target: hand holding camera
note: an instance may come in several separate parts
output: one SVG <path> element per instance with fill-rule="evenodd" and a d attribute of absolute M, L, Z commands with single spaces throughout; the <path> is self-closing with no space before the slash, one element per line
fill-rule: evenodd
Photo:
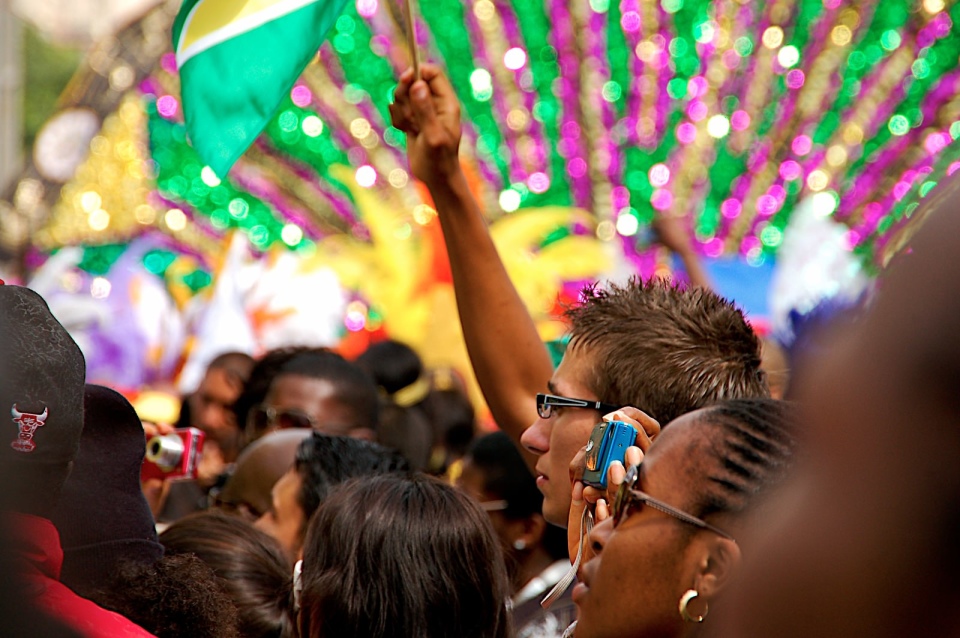
<path fill-rule="evenodd" d="M 604 420 L 596 425 L 587 444 L 584 449 L 584 468 L 581 480 L 585 485 L 601 490 L 605 490 L 607 486 L 608 471 L 612 463 L 616 462 L 623 463 L 627 448 L 633 446 L 638 433 L 637 428 L 630 424 L 619 420 Z"/>
<path fill-rule="evenodd" d="M 609 517 L 608 506 L 626 475 L 626 466 L 639 464 L 660 430 L 660 425 L 656 420 L 637 408 L 625 407 L 603 417 L 603 421 L 596 426 L 587 444 L 577 454 L 570 464 L 570 477 L 572 485 L 572 500 L 568 522 L 568 542 L 571 558 L 576 554 L 579 544 L 579 528 L 584 509 L 588 507 L 593 508 L 595 524 Z"/>
<path fill-rule="evenodd" d="M 205 434 L 197 428 L 182 428 L 163 434 L 159 433 L 147 439 L 145 459 L 141 469 L 141 482 L 145 483 L 152 479 L 161 479 L 196 478 L 200 462 Z"/>

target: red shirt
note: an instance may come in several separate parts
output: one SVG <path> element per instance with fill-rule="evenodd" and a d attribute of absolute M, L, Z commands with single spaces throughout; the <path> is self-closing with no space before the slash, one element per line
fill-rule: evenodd
<path fill-rule="evenodd" d="M 152 634 L 120 615 L 102 608 L 90 601 L 79 596 L 59 581 L 63 558 L 58 531 L 50 520 L 25 514 L 11 514 L 11 519 L 17 539 L 18 557 L 25 562 L 22 578 L 27 595 L 41 609 L 88 638 L 154 638 Z"/>

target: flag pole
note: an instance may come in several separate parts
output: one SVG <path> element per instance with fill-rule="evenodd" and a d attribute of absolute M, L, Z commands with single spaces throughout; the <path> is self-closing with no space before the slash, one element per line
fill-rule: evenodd
<path fill-rule="evenodd" d="M 420 60 L 419 51 L 416 40 L 415 22 L 414 17 L 416 13 L 416 0 L 406 0 L 406 9 L 405 13 L 406 21 L 407 39 L 414 72 L 414 81 L 420 78 Z"/>

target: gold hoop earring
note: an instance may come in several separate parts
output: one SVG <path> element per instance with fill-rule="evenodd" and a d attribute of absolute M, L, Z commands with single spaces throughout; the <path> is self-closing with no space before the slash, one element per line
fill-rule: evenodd
<path fill-rule="evenodd" d="M 708 612 L 708 604 L 704 602 L 702 614 L 695 616 L 691 615 L 688 609 L 689 604 L 694 600 L 699 598 L 699 593 L 695 589 L 690 589 L 684 593 L 679 602 L 679 611 L 681 616 L 685 621 L 693 623 L 702 623 Z"/>

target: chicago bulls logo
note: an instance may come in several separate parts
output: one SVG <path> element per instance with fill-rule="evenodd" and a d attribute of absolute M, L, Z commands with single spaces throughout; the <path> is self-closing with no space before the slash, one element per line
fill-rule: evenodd
<path fill-rule="evenodd" d="M 38 427 L 43 426 L 48 416 L 48 409 L 45 407 L 42 414 L 36 414 L 20 412 L 15 404 L 11 408 L 12 420 L 18 425 L 19 431 L 18 438 L 11 443 L 11 448 L 22 453 L 32 453 L 36 448 L 36 444 L 33 440 L 34 435 Z"/>

